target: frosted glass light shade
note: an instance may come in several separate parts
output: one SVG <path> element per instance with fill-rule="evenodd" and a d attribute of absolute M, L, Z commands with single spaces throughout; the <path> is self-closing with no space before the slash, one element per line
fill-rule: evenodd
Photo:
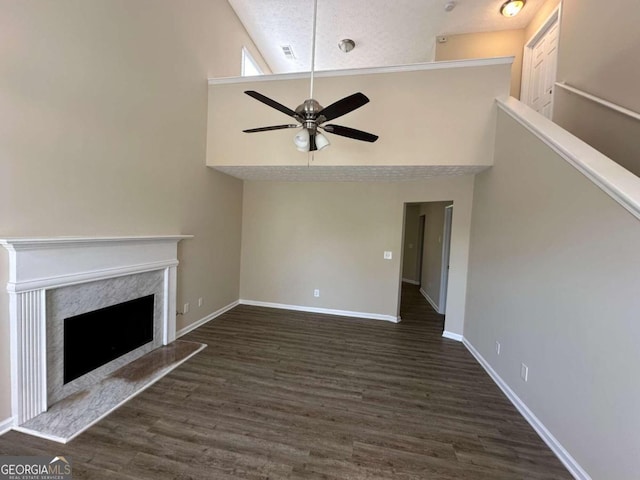
<path fill-rule="evenodd" d="M 318 150 L 321 150 L 329 146 L 330 144 L 329 140 L 322 133 L 318 132 L 315 137 L 315 143 Z"/>
<path fill-rule="evenodd" d="M 509 0 L 502 5 L 500 9 L 501 14 L 506 17 L 513 17 L 519 13 L 526 3 L 525 0 Z"/>
<path fill-rule="evenodd" d="M 310 148 L 310 137 L 308 129 L 303 128 L 295 134 L 293 141 L 296 147 L 299 151 L 304 152 L 308 152 Z"/>

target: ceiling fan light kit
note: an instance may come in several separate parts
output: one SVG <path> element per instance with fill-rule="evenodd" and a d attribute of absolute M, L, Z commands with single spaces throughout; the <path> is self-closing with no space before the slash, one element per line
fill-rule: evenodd
<path fill-rule="evenodd" d="M 513 17 L 517 15 L 522 9 L 526 5 L 526 0 L 507 0 L 500 8 L 500 12 L 503 16 L 508 17 Z"/>
<path fill-rule="evenodd" d="M 242 130 L 246 133 L 251 133 L 292 128 L 301 128 L 294 137 L 293 142 L 298 150 L 302 152 L 313 152 L 328 147 L 330 143 L 326 136 L 321 133 L 320 129 L 333 134 L 365 142 L 375 142 L 379 136 L 363 131 L 338 125 L 325 123 L 359 108 L 369 102 L 368 98 L 360 92 L 345 97 L 324 108 L 313 97 L 317 9 L 317 0 L 314 0 L 313 30 L 310 84 L 310 97 L 297 107 L 295 111 L 258 92 L 250 90 L 243 92 L 249 96 L 295 119 L 299 123 L 278 125 Z M 355 41 L 348 39 L 344 39 L 338 44 L 341 50 L 348 52 L 355 47 Z"/>

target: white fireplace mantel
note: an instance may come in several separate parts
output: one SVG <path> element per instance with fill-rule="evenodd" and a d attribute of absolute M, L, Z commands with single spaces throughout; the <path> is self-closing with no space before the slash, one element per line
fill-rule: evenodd
<path fill-rule="evenodd" d="M 177 243 L 181 240 L 193 237 L 189 235 L 165 235 L 161 236 L 93 237 L 19 238 L 0 239 L 0 243 L 9 253 L 9 273 L 7 287 L 10 298 L 10 336 L 12 391 L 12 411 L 15 425 L 19 425 L 47 410 L 46 299 L 46 290 L 121 276 L 160 270 L 164 272 L 164 299 L 162 325 L 162 343 L 166 345 L 175 340 Z"/>

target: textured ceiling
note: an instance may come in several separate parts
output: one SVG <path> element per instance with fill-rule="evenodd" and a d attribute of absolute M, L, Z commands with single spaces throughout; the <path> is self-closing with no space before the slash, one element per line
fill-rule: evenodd
<path fill-rule="evenodd" d="M 450 12 L 445 11 L 446 0 L 318 0 L 316 70 L 325 70 L 374 67 L 428 62 L 434 59 L 436 36 L 465 33 L 524 28 L 545 0 L 529 0 L 520 14 L 513 18 L 506 18 L 499 14 L 499 8 L 504 0 L 457 0 L 455 8 Z M 275 74 L 310 70 L 312 34 L 313 0 L 228 0 Z M 342 38 L 352 38 L 356 43 L 356 48 L 346 55 L 336 46 Z M 292 45 L 296 60 L 286 59 L 280 47 L 284 45 Z"/>
<path fill-rule="evenodd" d="M 215 169 L 240 179 L 254 181 L 323 181 L 354 182 L 358 181 L 373 182 L 416 181 L 439 176 L 474 175 L 490 167 L 488 166 L 440 166 L 436 165 L 412 166 L 325 166 L 312 164 L 308 166 L 216 166 Z"/>

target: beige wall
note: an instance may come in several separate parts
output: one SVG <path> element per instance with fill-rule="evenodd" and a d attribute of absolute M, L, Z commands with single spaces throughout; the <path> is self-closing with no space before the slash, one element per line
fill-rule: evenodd
<path fill-rule="evenodd" d="M 640 333 L 639 310 L 640 222 L 539 140 L 502 112 L 498 118 L 495 167 L 477 176 L 475 184 L 465 336 L 592 478 L 630 479 L 637 477 L 640 422 L 637 407 L 640 402 L 640 384 L 636 381 L 640 355 L 637 343 Z M 519 376 L 521 362 L 529 366 L 529 380 L 525 384 Z M 500 357 L 495 353 L 495 341 L 502 342 Z"/>
<path fill-rule="evenodd" d="M 640 44 L 640 31 L 637 27 L 640 22 L 640 11 L 637 0 L 619 0 L 612 4 L 595 0 L 563 0 L 563 6 L 558 67 L 558 79 L 587 92 L 636 111 L 640 113 L 640 95 L 638 95 L 638 84 L 640 80 L 640 62 L 637 61 Z"/>
<path fill-rule="evenodd" d="M 554 110 L 554 122 L 566 129 L 639 177 L 640 175 L 640 121 L 634 119 L 608 108 L 559 89 L 556 88 Z"/>
<path fill-rule="evenodd" d="M 239 75 L 241 46 L 251 42 L 226 1 L 192 0 L 188 2 L 129 0 L 58 0 L 54 2 L 25 0 L 0 3 L 0 111 L 0 236 L 195 234 L 195 239 L 180 243 L 179 304 L 190 301 L 192 313 L 178 320 L 179 329 L 238 299 L 242 187 L 241 182 L 205 167 L 207 77 Z M 0 305 L 0 421 L 9 416 L 8 313 L 6 294 L 1 294 Z M 197 308 L 198 297 L 204 297 L 204 307 Z"/>
<path fill-rule="evenodd" d="M 563 0 L 557 79 L 586 92 L 640 113 L 640 96 L 637 91 L 640 80 L 640 64 L 637 60 L 640 43 L 640 11 L 636 0 L 621 0 L 613 4 L 591 0 Z M 640 148 L 637 140 L 640 135 L 640 124 L 637 120 L 612 111 L 608 112 L 603 107 L 576 95 L 557 88 L 555 92 L 554 121 L 636 174 L 640 176 Z"/>
<path fill-rule="evenodd" d="M 402 259 L 402 278 L 406 280 L 414 282 L 418 281 L 418 271 L 417 264 L 421 246 L 418 245 L 419 237 L 419 205 L 406 205 L 405 213 Z"/>
<path fill-rule="evenodd" d="M 371 132 L 380 136 L 376 143 L 365 143 L 328 134 L 333 147 L 318 153 L 323 165 L 490 165 L 492 160 L 495 119 L 494 98 L 508 94 L 510 64 L 394 73 L 317 78 L 314 96 L 324 106 L 360 90 L 370 98 L 370 103 L 336 120 L 338 124 Z M 295 130 L 282 130 L 249 134 L 243 133 L 242 129 L 287 123 L 293 119 L 243 94 L 244 90 L 255 90 L 293 109 L 308 97 L 309 80 L 280 80 L 213 85 L 209 86 L 209 115 L 207 165 L 307 165 L 307 157 L 291 146 Z M 464 131 L 464 141 L 459 140 Z"/>
<path fill-rule="evenodd" d="M 412 202 L 454 200 L 456 207 L 453 226 L 450 283 L 446 329 L 461 334 L 466 288 L 466 270 L 473 176 L 460 176 L 417 182 L 389 183 L 364 183 L 244 182 L 241 284 L 241 298 L 248 300 L 396 316 L 398 312 L 398 289 L 401 276 L 401 254 L 404 204 Z M 383 260 L 384 250 L 393 251 L 393 260 Z M 321 293 L 319 299 L 312 296 L 316 287 Z"/>
<path fill-rule="evenodd" d="M 485 58 L 508 56 L 513 56 L 514 60 L 511 71 L 510 95 L 519 98 L 520 94 L 524 38 L 524 30 L 519 29 L 454 35 L 446 36 L 448 42 L 442 43 L 436 42 L 436 49 L 435 60 L 440 61 Z"/>
<path fill-rule="evenodd" d="M 423 256 L 421 280 L 421 288 L 438 308 L 439 312 L 441 309 L 440 302 L 442 263 L 443 235 L 444 231 L 445 206 L 450 205 L 452 202 L 432 202 L 421 204 L 420 214 L 425 216 L 425 231 L 423 245 Z"/>
<path fill-rule="evenodd" d="M 532 19 L 524 30 L 524 40 L 525 44 L 531 40 L 532 38 L 543 25 L 560 3 L 560 0 L 547 0 L 537 11 Z"/>

